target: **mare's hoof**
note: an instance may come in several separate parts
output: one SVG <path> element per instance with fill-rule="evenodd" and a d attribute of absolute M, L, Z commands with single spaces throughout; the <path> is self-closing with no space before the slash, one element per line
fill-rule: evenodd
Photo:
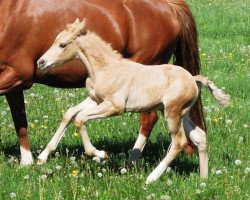
<path fill-rule="evenodd" d="M 33 164 L 34 163 L 33 159 L 29 160 L 21 160 L 20 165 L 23 166 L 29 166 Z"/>

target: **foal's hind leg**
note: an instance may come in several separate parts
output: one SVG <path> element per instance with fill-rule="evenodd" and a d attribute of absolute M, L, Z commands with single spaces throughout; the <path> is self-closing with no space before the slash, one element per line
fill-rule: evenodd
<path fill-rule="evenodd" d="M 59 127 L 53 137 L 48 144 L 41 154 L 38 157 L 37 165 L 38 164 L 42 164 L 46 162 L 49 155 L 52 151 L 56 150 L 57 147 L 61 139 L 65 132 L 67 127 L 72 120 L 76 115 L 78 113 L 82 110 L 86 110 L 97 105 L 90 97 L 88 97 L 81 103 L 76 106 L 71 108 L 67 110 Z"/>
<path fill-rule="evenodd" d="M 184 148 L 187 144 L 188 142 L 184 131 L 182 119 L 181 117 L 177 117 L 173 118 L 171 117 L 167 117 L 167 120 L 169 128 L 171 134 L 172 142 L 169 151 L 168 151 L 166 156 L 160 163 L 147 178 L 146 183 L 147 184 L 148 184 L 158 179 L 161 175 L 166 169 L 169 165 Z"/>
<path fill-rule="evenodd" d="M 206 137 L 206 133 L 200 128 L 192 122 L 188 116 L 189 115 L 185 115 L 183 122 L 184 123 L 184 127 L 187 137 L 189 137 L 196 146 L 197 146 L 198 150 L 199 158 L 200 172 L 200 176 L 203 178 L 207 178 L 208 176 L 208 157 L 207 150 Z"/>

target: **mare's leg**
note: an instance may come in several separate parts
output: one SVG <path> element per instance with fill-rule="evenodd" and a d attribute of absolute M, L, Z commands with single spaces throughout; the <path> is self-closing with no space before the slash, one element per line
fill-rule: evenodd
<path fill-rule="evenodd" d="M 89 120 L 103 118 L 116 115 L 122 112 L 123 111 L 119 107 L 115 107 L 112 103 L 108 101 L 105 101 L 100 104 L 88 110 L 78 113 L 75 120 L 75 123 L 78 128 L 80 128 L 80 134 L 81 134 L 86 155 L 91 156 L 96 156 L 100 158 L 107 158 L 107 154 L 103 151 L 100 151 L 95 148 L 90 141 L 85 125 L 85 123 Z"/>
<path fill-rule="evenodd" d="M 197 100 L 193 106 L 192 107 L 189 113 L 189 115 L 192 121 L 203 130 L 206 131 L 206 126 L 204 116 L 202 103 L 201 98 L 200 94 Z"/>
<path fill-rule="evenodd" d="M 38 161 L 37 164 L 42 164 L 46 162 L 49 155 L 52 151 L 56 150 L 57 147 L 61 139 L 65 132 L 67 127 L 72 120 L 80 111 L 89 109 L 97 105 L 89 96 L 87 99 L 86 99 L 81 103 L 76 106 L 69 109 L 68 109 L 66 113 L 64 114 L 63 119 L 59 127 L 54 135 L 46 147 L 43 151 L 38 157 Z"/>
<path fill-rule="evenodd" d="M 129 167 L 131 167 L 141 156 L 141 154 L 149 137 L 154 126 L 157 121 L 158 117 L 156 112 L 151 112 L 147 113 L 141 113 L 140 116 L 140 128 L 138 137 L 132 151 L 131 152 L 127 161 L 128 168 Z"/>
<path fill-rule="evenodd" d="M 169 165 L 184 148 L 187 144 L 187 138 L 186 138 L 181 119 L 169 119 L 171 118 L 167 119 L 167 120 L 171 134 L 171 137 L 172 141 L 170 145 L 171 145 L 169 151 L 168 151 L 166 156 L 160 163 L 147 178 L 146 183 L 147 184 L 149 184 L 154 181 L 157 180 L 166 169 Z"/>
<path fill-rule="evenodd" d="M 24 165 L 29 165 L 33 163 L 33 159 L 29 143 L 27 132 L 27 121 L 26 117 L 24 99 L 23 92 L 21 89 L 20 91 L 16 91 L 12 93 L 7 94 L 6 96 L 11 112 L 15 127 L 18 137 L 20 146 L 21 160 L 21 164 Z"/>
<path fill-rule="evenodd" d="M 199 158 L 200 172 L 200 176 L 203 178 L 207 178 L 208 176 L 208 158 L 207 149 L 206 138 L 206 134 L 203 130 L 193 123 L 187 115 L 184 118 L 184 127 L 187 137 L 189 137 L 193 143 L 197 146 L 198 150 Z"/>

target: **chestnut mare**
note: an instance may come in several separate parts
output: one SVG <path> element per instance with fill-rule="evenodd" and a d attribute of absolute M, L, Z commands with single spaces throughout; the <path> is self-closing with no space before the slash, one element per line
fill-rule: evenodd
<path fill-rule="evenodd" d="M 85 86 L 82 80 L 87 78 L 87 72 L 79 61 L 74 61 L 59 68 L 49 70 L 46 74 L 42 74 L 35 64 L 37 60 L 52 44 L 57 34 L 63 30 L 66 24 L 74 21 L 77 17 L 81 19 L 86 18 L 89 23 L 87 28 L 101 36 L 106 42 L 111 43 L 113 48 L 134 61 L 149 65 L 167 63 L 173 54 L 175 55 L 174 63 L 185 68 L 194 75 L 199 74 L 200 67 L 198 50 L 196 25 L 190 10 L 185 2 L 181 0 L 145 0 L 141 1 L 125 0 L 69 0 L 65 1 L 53 0 L 9 0 L 0 2 L 0 95 L 5 95 L 9 105 L 14 122 L 20 145 L 21 157 L 21 164 L 26 165 L 33 163 L 33 160 L 27 134 L 27 122 L 24 101 L 23 90 L 31 87 L 33 83 L 45 84 L 54 87 L 68 88 L 81 87 Z M 153 127 L 157 120 L 157 116 L 155 112 L 141 114 L 140 123 L 141 124 L 139 138 L 146 140 L 149 136 Z M 204 130 L 205 126 L 202 111 L 202 106 L 199 98 L 191 113 L 191 119 Z"/>

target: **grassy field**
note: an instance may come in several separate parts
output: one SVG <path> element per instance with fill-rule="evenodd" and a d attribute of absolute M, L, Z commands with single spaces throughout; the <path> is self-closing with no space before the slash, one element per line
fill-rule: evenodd
<path fill-rule="evenodd" d="M 198 25 L 200 45 L 200 53 L 202 61 L 202 74 L 210 77 L 218 86 L 223 87 L 232 97 L 232 105 L 226 109 L 218 106 L 207 90 L 203 90 L 202 96 L 206 113 L 206 121 L 208 129 L 209 177 L 206 181 L 199 178 L 197 154 L 191 157 L 181 154 L 171 166 L 171 170 L 167 172 L 156 182 L 148 186 L 144 184 L 147 176 L 163 157 L 170 141 L 163 119 L 159 120 L 145 149 L 142 158 L 135 168 L 124 174 L 120 174 L 120 169 L 124 166 L 129 150 L 133 145 L 136 138 L 139 126 L 138 122 L 139 114 L 127 114 L 121 117 L 92 122 L 88 124 L 88 129 L 92 142 L 100 149 L 106 150 L 111 158 L 105 162 L 98 163 L 87 157 L 83 153 L 81 140 L 74 126 L 70 126 L 65 137 L 60 144 L 57 152 L 50 157 L 47 164 L 40 166 L 20 167 L 18 161 L 19 152 L 17 140 L 9 110 L 4 97 L 0 97 L 0 200 L 12 199 L 105 199 L 109 200 L 128 199 L 215 199 L 250 200 L 250 194 L 250 59 L 250 20 L 249 16 L 250 8 L 247 0 L 234 1 L 230 0 L 204 0 L 200 1 L 188 0 Z M 29 123 L 29 136 L 35 159 L 47 143 L 58 126 L 63 112 L 68 108 L 80 102 L 87 95 L 84 89 L 65 90 L 36 85 L 31 89 L 25 92 L 26 104 Z"/>

